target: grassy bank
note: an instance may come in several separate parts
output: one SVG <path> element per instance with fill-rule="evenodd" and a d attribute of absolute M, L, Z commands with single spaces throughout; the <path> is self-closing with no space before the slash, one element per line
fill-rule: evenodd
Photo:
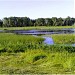
<path fill-rule="evenodd" d="M 75 42 L 75 34 L 53 34 L 55 35 L 51 35 L 56 45 L 57 44 L 74 44 Z"/>
<path fill-rule="evenodd" d="M 53 40 L 55 44 L 74 44 L 75 42 L 75 34 L 52 34 L 50 35 L 44 35 L 42 36 L 52 37 Z"/>
<path fill-rule="evenodd" d="M 57 29 L 70 28 L 75 28 L 75 26 L 37 26 L 35 27 L 1 27 L 0 30 L 24 30 L 37 29 Z"/>

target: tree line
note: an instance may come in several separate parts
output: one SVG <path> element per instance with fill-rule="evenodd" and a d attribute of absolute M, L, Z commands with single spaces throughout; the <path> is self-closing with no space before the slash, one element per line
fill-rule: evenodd
<path fill-rule="evenodd" d="M 75 22 L 75 18 L 72 18 L 68 16 L 67 18 L 60 18 L 62 17 L 58 18 L 57 17 L 47 18 L 43 18 L 33 19 L 35 20 L 28 18 L 30 17 L 6 17 L 1 20 L 0 21 L 0 27 L 20 27 L 33 26 L 72 26 Z"/>

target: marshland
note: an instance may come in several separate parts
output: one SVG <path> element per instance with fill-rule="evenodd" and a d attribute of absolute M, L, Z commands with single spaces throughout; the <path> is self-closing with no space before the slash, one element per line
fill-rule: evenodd
<path fill-rule="evenodd" d="M 75 44 L 75 33 L 74 28 L 68 29 L 70 28 L 66 28 L 66 31 L 65 31 L 63 26 L 61 29 L 57 29 L 57 28 L 53 30 L 54 29 L 47 29 L 47 27 L 43 29 L 42 30 L 39 26 L 40 30 L 36 29 L 38 27 L 34 27 L 35 29 L 36 30 L 32 29 L 29 29 L 31 28 L 24 30 L 26 29 L 23 29 L 15 30 L 15 26 L 11 31 L 11 27 L 6 29 L 1 28 L 0 37 L 0 73 L 2 74 L 6 73 L 4 74 L 57 74 L 55 73 L 60 74 L 74 74 L 75 72 L 75 46 L 72 45 Z M 53 42 L 51 45 L 51 43 L 50 37 L 51 39 L 52 37 Z M 42 33 L 44 34 L 40 34 L 42 32 L 40 31 L 44 31 Z M 37 34 L 38 31 L 39 34 Z M 48 34 L 45 33 L 49 32 L 48 33 Z M 25 28 L 27 27 L 22 27 Z M 28 34 L 23 34 L 26 33 Z M 47 42 L 49 42 L 50 40 L 50 43 Z M 70 27 L 72 27 L 71 25 Z M 63 31 L 62 29 L 63 27 Z M 29 34 L 30 33 L 32 34 Z M 34 33 L 36 34 L 33 34 Z M 44 38 L 45 37 L 47 38 Z M 48 38 L 48 41 L 47 40 Z"/>
<path fill-rule="evenodd" d="M 36 74 L 75 74 L 75 19 L 73 15 L 73 12 L 75 11 L 72 10 L 74 6 L 74 1 L 72 0 L 10 0 L 12 1 L 5 0 L 7 1 L 4 0 L 0 1 L 0 74 L 33 74 L 31 75 Z M 26 15 L 28 16 L 30 17 L 26 17 Z"/>

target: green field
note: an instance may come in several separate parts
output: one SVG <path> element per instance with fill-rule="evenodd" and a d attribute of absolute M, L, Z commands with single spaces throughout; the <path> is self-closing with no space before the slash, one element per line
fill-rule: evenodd
<path fill-rule="evenodd" d="M 4 27 L 2 28 L 1 26 L 0 30 L 24 30 L 37 29 L 57 29 L 70 28 L 75 28 L 75 26 L 37 26 L 35 27 Z"/>
<path fill-rule="evenodd" d="M 45 39 L 39 37 L 35 37 L 31 35 L 18 35 L 10 33 L 0 33 L 0 52 L 25 52 L 25 50 L 30 49 L 34 49 L 38 48 L 41 43 L 42 45 L 42 41 Z"/>
<path fill-rule="evenodd" d="M 45 42 L 42 42 L 46 39 L 42 38 L 43 35 L 41 36 L 36 37 L 31 35 L 18 35 L 11 33 L 0 33 L 0 74 L 75 74 L 75 46 L 71 46 L 71 43 L 72 44 L 75 43 L 75 35 L 73 34 L 59 34 L 45 35 L 44 36 L 52 37 L 54 41 L 55 44 L 53 45 L 47 45 L 43 43 Z M 9 30 L 10 30 L 12 29 L 10 28 L 6 28 Z M 14 29 L 14 30 L 18 28 L 14 28 L 12 30 Z M 66 46 L 65 44 L 70 44 Z M 22 30 L 24 28 L 23 26 Z M 31 28 L 33 29 L 32 26 Z M 42 28 L 45 29 L 47 28 Z M 40 26 L 39 28 L 41 28 Z M 67 26 L 66 28 L 68 28 Z M 29 27 L 28 29 L 30 29 Z"/>

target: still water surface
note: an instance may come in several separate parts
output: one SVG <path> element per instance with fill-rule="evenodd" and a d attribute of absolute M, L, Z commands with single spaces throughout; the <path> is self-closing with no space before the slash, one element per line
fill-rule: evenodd
<path fill-rule="evenodd" d="M 6 30 L 6 32 L 10 32 L 18 34 L 28 34 L 33 35 L 46 34 L 74 34 L 75 33 L 75 29 L 52 29 L 54 30 L 50 29 L 52 30 Z"/>

